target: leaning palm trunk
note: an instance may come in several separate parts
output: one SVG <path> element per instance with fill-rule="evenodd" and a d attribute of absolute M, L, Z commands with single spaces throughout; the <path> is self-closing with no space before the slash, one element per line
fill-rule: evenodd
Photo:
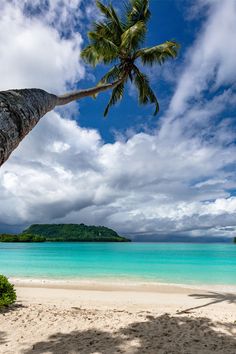
<path fill-rule="evenodd" d="M 57 96 L 40 89 L 32 89 L 10 90 L 0 92 L 0 166 L 7 160 L 14 149 L 18 146 L 21 141 L 35 126 L 42 117 L 57 106 L 66 104 L 84 97 L 93 96 L 99 93 L 115 87 L 124 79 L 117 80 L 113 83 L 107 84 L 84 90 L 72 92 L 61 96 Z"/>
<path fill-rule="evenodd" d="M 33 128 L 35 126 L 42 116 L 55 107 L 57 101 L 57 97 L 39 89 L 24 89 L 22 90 L 12 90 L 0 92 L 0 166 L 6 161 L 14 149 L 18 146 L 20 142 Z"/>

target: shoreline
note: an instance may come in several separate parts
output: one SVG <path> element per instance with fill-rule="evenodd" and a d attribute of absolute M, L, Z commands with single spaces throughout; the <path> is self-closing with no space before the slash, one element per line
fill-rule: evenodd
<path fill-rule="evenodd" d="M 222 315 L 232 306 L 236 315 L 235 307 L 236 303 L 235 289 L 224 288 L 194 287 L 183 285 L 154 283 L 156 284 L 136 283 L 121 283 L 81 281 L 74 282 L 56 281 L 52 280 L 44 281 L 37 279 L 25 282 L 19 279 L 15 279 L 14 283 L 17 294 L 18 302 L 25 304 L 39 304 L 55 306 L 66 309 L 73 307 L 88 309 L 104 310 L 138 311 L 144 311 L 149 310 L 153 312 L 172 313 L 184 311 L 187 309 L 203 307 L 205 314 L 210 317 L 216 313 L 211 314 L 212 309 Z M 205 304 L 207 304 L 207 308 L 205 310 Z"/>
<path fill-rule="evenodd" d="M 112 279 L 78 279 L 65 279 L 43 278 L 39 278 L 9 277 L 9 279 L 16 287 L 35 288 L 61 289 L 76 290 L 101 291 L 125 291 L 146 292 L 169 293 L 177 292 L 178 293 L 184 293 L 197 290 L 204 291 L 215 291 L 232 293 L 236 293 L 236 285 L 221 284 L 195 284 L 173 283 L 157 282 L 151 281 Z"/>

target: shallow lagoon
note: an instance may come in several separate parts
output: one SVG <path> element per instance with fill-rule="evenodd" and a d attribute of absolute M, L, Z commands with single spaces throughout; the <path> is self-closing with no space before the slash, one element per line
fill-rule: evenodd
<path fill-rule="evenodd" d="M 68 279 L 97 279 L 136 280 L 168 283 L 197 284 L 213 284 L 236 285 L 236 244 L 198 244 L 176 243 L 38 243 L 19 243 L 0 243 L 0 273 L 13 277 Z"/>

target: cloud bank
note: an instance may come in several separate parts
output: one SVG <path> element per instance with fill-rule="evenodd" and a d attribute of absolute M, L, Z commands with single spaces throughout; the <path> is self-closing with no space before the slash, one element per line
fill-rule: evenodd
<path fill-rule="evenodd" d="M 27 2 L 14 1 L 13 3 L 6 1 L 4 5 L 0 5 L 0 51 L 1 55 L 0 62 L 0 75 L 1 79 L 0 86 L 1 90 L 13 88 L 37 87 L 54 92 L 65 90 L 67 84 L 73 85 L 84 76 L 85 72 L 84 67 L 79 60 L 79 55 L 82 43 L 82 38 L 79 33 L 75 33 L 67 38 L 63 37 L 61 30 L 64 22 L 66 24 L 72 19 L 70 14 L 76 5 L 76 1 L 68 1 L 64 3 L 60 1 L 61 7 L 56 6 L 57 1 L 53 2 L 44 16 L 40 13 L 36 16 L 28 16 L 25 14 Z M 43 1 L 30 1 L 31 7 L 37 8 L 37 4 Z M 57 14 L 57 26 L 52 25 Z"/>
<path fill-rule="evenodd" d="M 20 228 L 32 223 L 43 222 L 57 223 L 62 222 L 101 224 L 115 228 L 118 232 L 129 235 L 167 235 L 174 234 L 194 236 L 232 236 L 236 229 L 236 198 L 233 193 L 236 187 L 235 168 L 236 162 L 235 131 L 233 124 L 235 103 L 236 47 L 228 44 L 228 38 L 236 37 L 236 5 L 234 0 L 204 2 L 208 7 L 208 15 L 192 46 L 188 50 L 178 78 L 175 91 L 168 110 L 153 133 L 138 133 L 127 139 L 121 139 L 112 144 L 104 144 L 98 131 L 82 128 L 73 120 L 62 118 L 59 111 L 49 113 L 24 141 L 0 171 L 0 225 Z M 85 75 L 85 67 L 78 61 L 82 40 L 81 35 L 70 27 L 70 33 L 62 33 L 62 24 L 68 22 L 75 6 L 80 9 L 80 0 L 64 2 L 64 8 L 57 9 L 54 1 L 47 2 L 44 15 L 36 11 L 36 15 L 32 16 L 16 1 L 0 8 L 0 33 L 8 33 L 0 41 L 0 60 L 1 90 L 12 87 L 35 86 L 51 90 L 64 90 L 69 83 L 71 87 Z M 54 19 L 55 13 L 60 15 L 56 26 Z"/>

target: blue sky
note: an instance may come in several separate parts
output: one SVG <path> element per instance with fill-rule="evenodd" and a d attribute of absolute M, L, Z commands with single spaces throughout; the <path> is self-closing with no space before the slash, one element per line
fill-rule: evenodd
<path fill-rule="evenodd" d="M 154 0 L 149 2 L 152 14 L 146 45 L 154 45 L 169 39 L 175 39 L 182 45 L 178 58 L 163 65 L 146 69 L 160 103 L 160 113 L 155 118 L 152 114 L 154 107 L 139 107 L 132 87 L 128 84 L 124 100 L 110 111 L 108 118 L 103 119 L 103 111 L 109 98 L 109 93 L 100 95 L 96 100 L 85 99 L 49 113 L 25 139 L 0 171 L 0 232 L 20 230 L 32 223 L 82 223 L 109 226 L 123 234 L 133 237 L 157 237 L 166 238 L 170 235 L 192 237 L 202 236 L 213 237 L 232 237 L 236 235 L 235 120 L 236 90 L 236 47 L 234 41 L 236 33 L 236 4 L 234 0 L 160 1 Z M 92 23 L 99 15 L 93 1 L 73 0 L 36 0 L 26 1 L 13 0 L 0 3 L 0 61 L 1 89 L 39 87 L 51 92 L 61 93 L 65 90 L 94 86 L 105 71 L 105 67 L 89 68 L 79 59 L 81 50 L 87 43 L 86 33 Z M 113 5 L 120 11 L 120 1 L 113 0 Z"/>

